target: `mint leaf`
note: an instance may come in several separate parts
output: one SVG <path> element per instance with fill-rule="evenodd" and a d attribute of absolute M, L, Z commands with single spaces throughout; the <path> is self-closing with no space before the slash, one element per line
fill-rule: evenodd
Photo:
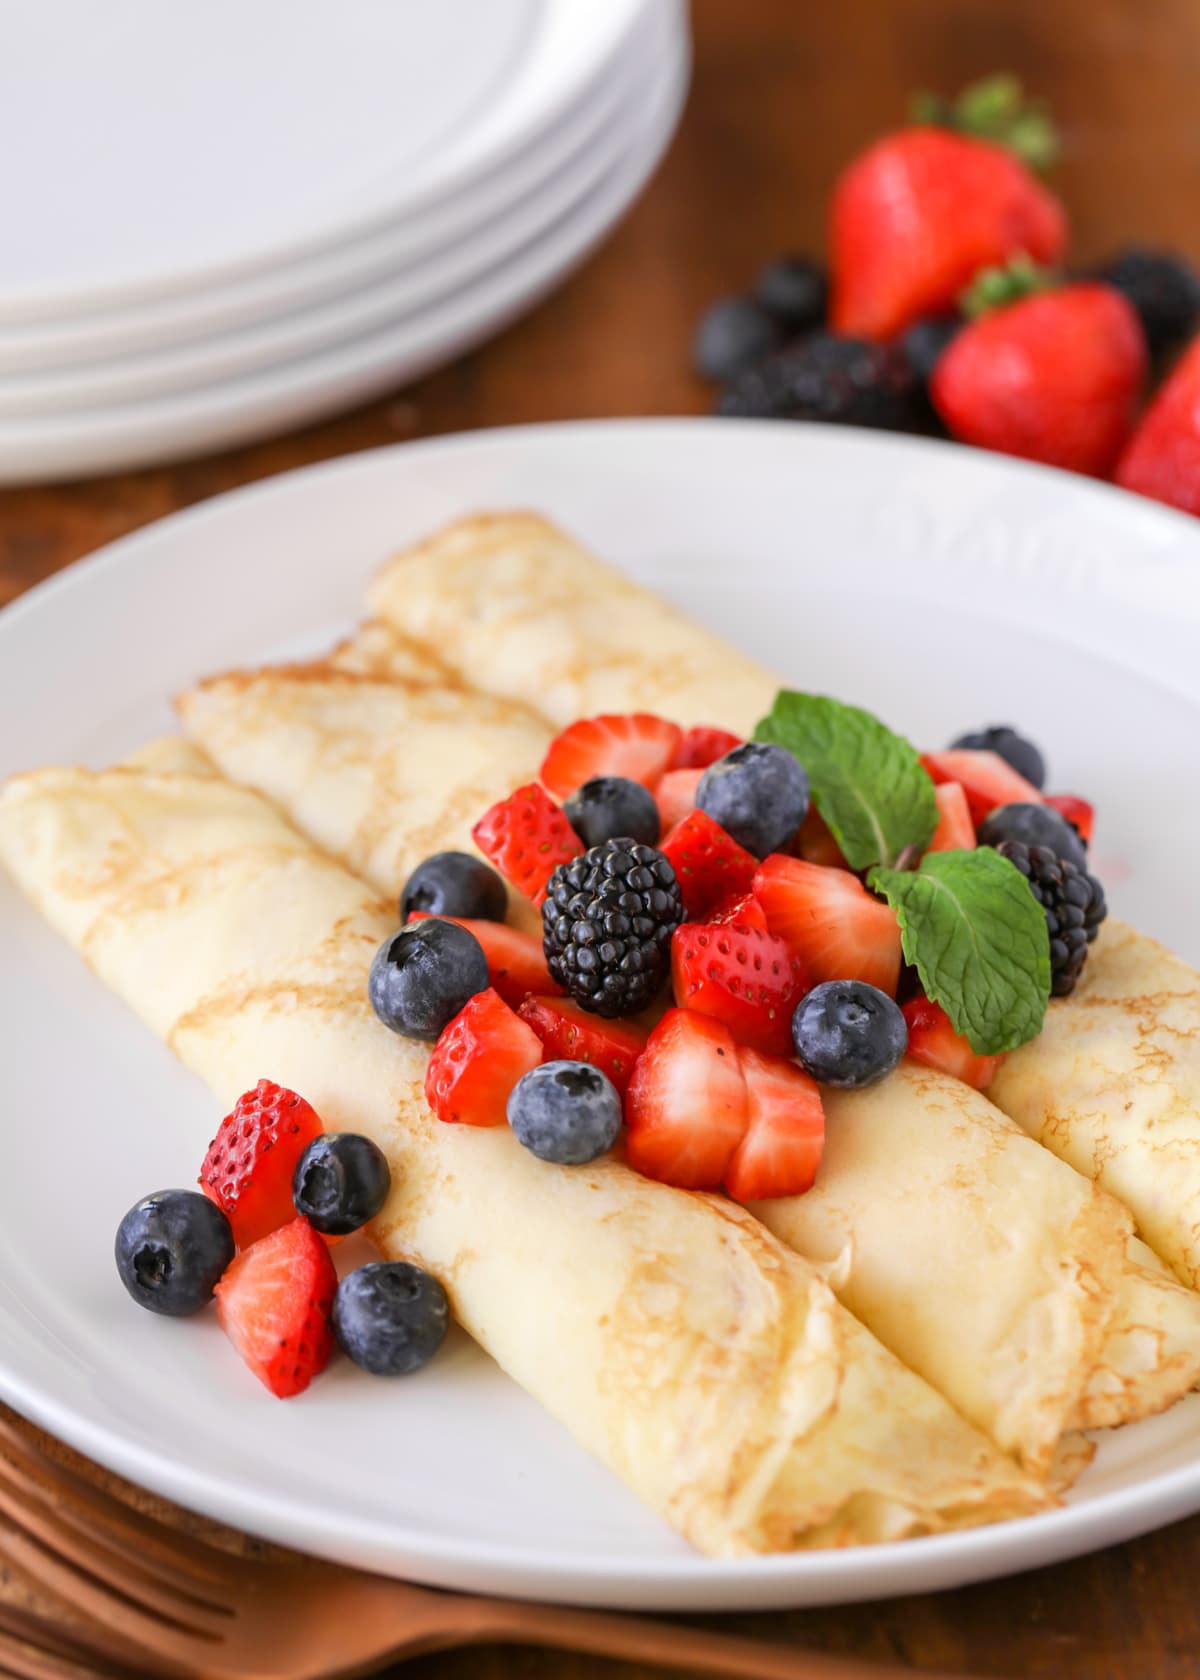
<path fill-rule="evenodd" d="M 824 697 L 783 690 L 776 697 L 771 713 L 756 726 L 755 739 L 780 745 L 794 753 L 807 772 L 817 808 L 832 831 L 851 869 L 864 870 L 875 864 L 893 865 L 908 848 L 923 849 L 937 826 L 938 812 L 932 783 L 912 746 L 867 711 Z"/>
<path fill-rule="evenodd" d="M 991 1055 L 1015 1048 L 1037 1035 L 1042 1026 L 1050 993 L 1049 937 L 1045 915 L 1016 866 L 989 847 L 973 850 L 951 850 L 927 854 L 916 873 L 876 868 L 868 883 L 887 898 L 900 921 L 904 957 L 917 968 L 924 991 L 944 1008 L 956 1031 L 966 1036 L 976 1054 Z"/>

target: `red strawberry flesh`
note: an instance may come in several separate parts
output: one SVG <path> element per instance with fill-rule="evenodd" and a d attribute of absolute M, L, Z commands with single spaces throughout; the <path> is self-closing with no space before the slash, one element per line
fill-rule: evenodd
<path fill-rule="evenodd" d="M 818 1084 L 791 1061 L 740 1047 L 738 1054 L 747 1094 L 748 1128 L 727 1165 L 724 1182 L 729 1194 L 741 1202 L 803 1194 L 815 1182 L 823 1148 L 826 1120 Z"/>
<path fill-rule="evenodd" d="M 975 830 L 971 818 L 969 804 L 964 788 L 958 782 L 947 782 L 936 786 L 935 793 L 939 814 L 939 822 L 927 849 L 931 852 L 954 849 L 973 849 L 976 843 Z"/>
<path fill-rule="evenodd" d="M 739 1043 L 783 1056 L 790 1052 L 792 1015 L 810 985 L 803 965 L 782 940 L 744 920 L 714 924 L 683 923 L 672 937 L 672 973 L 675 1001 L 680 1008 L 695 1010 L 725 1023 Z"/>
<path fill-rule="evenodd" d="M 908 1029 L 907 1056 L 920 1064 L 948 1074 L 980 1090 L 987 1088 L 1003 1056 L 978 1056 L 965 1037 L 957 1034 L 941 1005 L 922 995 L 902 1006 Z"/>
<path fill-rule="evenodd" d="M 217 1315 L 221 1326 L 251 1371 L 278 1398 L 288 1398 L 302 1392 L 331 1359 L 334 1342 L 330 1317 L 338 1279 L 327 1246 L 305 1219 L 294 1219 L 250 1246 L 233 1260 L 215 1289 Z"/>
<path fill-rule="evenodd" d="M 552 742 L 540 770 L 541 781 L 552 794 L 565 799 L 593 777 L 616 776 L 638 781 L 651 789 L 670 766 L 683 736 L 678 725 L 648 713 L 606 714 L 574 722 Z"/>
<path fill-rule="evenodd" d="M 977 827 L 992 810 L 1009 803 L 1041 803 L 1044 797 L 1037 788 L 1023 777 L 1001 756 L 988 750 L 960 748 L 922 755 L 920 762 L 935 783 L 958 782 L 963 789 L 973 824 Z"/>
<path fill-rule="evenodd" d="M 583 846 L 561 810 L 538 784 L 530 783 L 490 808 L 471 831 L 477 846 L 497 869 L 538 906 L 546 896 L 546 885 L 557 866 L 582 853 Z"/>
<path fill-rule="evenodd" d="M 674 756 L 670 769 L 706 768 L 727 753 L 743 743 L 741 738 L 729 731 L 716 726 L 695 726 L 685 731 Z"/>
<path fill-rule="evenodd" d="M 758 862 L 705 812 L 697 809 L 684 818 L 663 841 L 660 848 L 674 868 L 688 916 L 699 921 L 721 900 L 749 891 Z"/>
<path fill-rule="evenodd" d="M 689 1010 L 669 1009 L 652 1033 L 636 1066 L 625 1100 L 627 1163 L 645 1176 L 686 1189 L 717 1189 L 747 1125 L 746 1092 L 733 1036 L 719 1022 Z"/>
<path fill-rule="evenodd" d="M 492 987 L 475 995 L 444 1029 L 433 1049 L 425 1076 L 426 1099 L 440 1121 L 484 1127 L 504 1124 L 508 1097 L 520 1078 L 543 1061 L 542 1045 L 532 1028 L 509 1007 Z"/>
<path fill-rule="evenodd" d="M 627 1088 L 637 1059 L 646 1046 L 647 1032 L 632 1021 L 602 1018 L 582 1009 L 577 1003 L 559 997 L 531 996 L 525 999 L 519 1010 L 520 1018 L 531 1027 L 541 1043 L 547 1060 L 563 1059 L 585 1062 L 603 1071 L 623 1096 Z"/>
<path fill-rule="evenodd" d="M 869 893 L 856 876 L 843 869 L 828 868 L 775 853 L 761 863 L 752 888 L 772 933 L 783 940 L 802 961 L 813 984 L 858 978 L 894 996 L 899 976 L 901 953 L 900 928 L 892 908 Z"/>
<path fill-rule="evenodd" d="M 198 1179 L 203 1190 L 228 1216 L 238 1248 L 247 1248 L 296 1216 L 292 1196 L 292 1176 L 302 1153 L 324 1130 L 321 1120 L 309 1104 L 296 1093 L 263 1078 L 254 1090 L 244 1093 L 223 1121 L 205 1156 Z"/>

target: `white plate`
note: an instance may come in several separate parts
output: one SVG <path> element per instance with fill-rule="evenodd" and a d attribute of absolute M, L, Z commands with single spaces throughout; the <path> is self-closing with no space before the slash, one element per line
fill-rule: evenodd
<path fill-rule="evenodd" d="M 0 315 L 0 375 L 37 374 L 53 369 L 75 370 L 116 357 L 173 349 L 217 333 L 243 331 L 320 303 L 336 305 L 347 293 L 375 282 L 404 279 L 443 247 L 465 243 L 479 230 L 534 194 L 578 147 L 581 134 L 593 132 L 599 111 L 611 116 L 613 93 L 672 56 L 672 47 L 686 31 L 685 0 L 621 0 L 625 20 L 618 40 L 555 123 L 536 129 L 513 154 L 417 212 L 397 215 L 366 234 L 321 247 L 310 254 L 193 291 L 139 300 L 133 305 L 47 322 L 6 323 Z M 564 45 L 558 32 L 550 32 L 549 46 Z"/>
<path fill-rule="evenodd" d="M 298 258 L 425 209 L 501 166 L 570 108 L 617 49 L 646 0 L 615 0 L 595 8 L 554 0 L 310 0 L 300 9 L 284 0 L 212 0 L 202 8 L 157 5 L 153 0 L 39 0 L 36 6 L 11 8 L 0 65 L 0 185 L 8 232 L 0 259 L 0 318 L 9 321 L 57 319 L 195 289 Z"/>
<path fill-rule="evenodd" d="M 150 528 L 43 586 L 0 616 L 0 669 L 12 701 L 0 708 L 0 771 L 55 760 L 106 763 L 170 722 L 165 696 L 205 671 L 321 643 L 355 619 L 367 576 L 390 550 L 457 514 L 514 504 L 545 508 L 610 557 L 801 682 L 868 704 L 921 742 L 940 743 L 962 728 L 1007 718 L 1029 727 L 1047 749 L 1054 785 L 1094 797 L 1114 908 L 1200 959 L 1200 900 L 1188 889 L 1199 811 L 1191 765 L 1200 717 L 1200 526 L 1108 487 L 949 446 L 806 427 L 710 421 L 598 423 L 478 434 L 353 457 L 228 496 Z M 1200 1508 L 1200 1397 L 1105 1440 L 1066 1510 L 967 1533 L 826 1554 L 715 1561 L 691 1553 L 462 1338 L 414 1380 L 375 1384 L 342 1364 L 295 1403 L 275 1403 L 238 1367 L 213 1323 L 168 1323 L 137 1311 L 118 1287 L 109 1256 L 116 1220 L 140 1192 L 191 1177 L 216 1117 L 210 1100 L 0 880 L 0 989 L 6 1032 L 0 1095 L 11 1144 L 0 1186 L 0 1393 L 111 1468 L 214 1516 L 319 1553 L 450 1586 L 602 1604 L 704 1610 L 826 1603 L 943 1587 L 1053 1561 L 1130 1536 Z"/>
<path fill-rule="evenodd" d="M 39 415 L 60 416 L 76 410 L 113 407 L 141 400 L 186 398 L 190 392 L 306 358 L 359 337 L 420 319 L 430 305 L 464 287 L 539 240 L 555 221 L 579 207 L 620 159 L 647 106 L 654 99 L 664 78 L 674 74 L 679 60 L 681 15 L 676 9 L 674 32 L 666 27 L 666 16 L 657 14 L 642 40 L 646 51 L 601 86 L 596 97 L 575 113 L 559 150 L 547 148 L 535 185 L 515 198 L 506 196 L 462 237 L 435 248 L 420 259 L 361 287 L 350 286 L 314 308 L 292 311 L 236 332 L 210 336 L 161 350 L 23 376 L 0 377 L 0 422 Z"/>
<path fill-rule="evenodd" d="M 155 399 L 52 415 L 0 421 L 0 485 L 26 483 L 149 464 L 210 451 L 303 423 L 413 379 L 494 332 L 528 308 L 584 258 L 626 210 L 654 170 L 674 130 L 686 94 L 688 62 L 685 51 L 660 67 L 658 78 L 625 124 L 625 145 L 592 188 L 510 256 L 415 314 L 322 350 L 219 384 Z"/>

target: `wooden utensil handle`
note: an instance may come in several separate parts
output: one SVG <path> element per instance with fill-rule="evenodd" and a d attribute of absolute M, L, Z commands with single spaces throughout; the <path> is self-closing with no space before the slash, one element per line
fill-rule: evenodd
<path fill-rule="evenodd" d="M 908 1669 L 786 1647 L 632 1616 L 515 1603 L 508 1605 L 488 1604 L 473 1635 L 478 1642 L 524 1643 L 655 1664 L 694 1673 L 731 1676 L 741 1680 L 882 1680 L 910 1673 Z M 922 1670 L 921 1680 L 969 1680 L 966 1676 Z"/>

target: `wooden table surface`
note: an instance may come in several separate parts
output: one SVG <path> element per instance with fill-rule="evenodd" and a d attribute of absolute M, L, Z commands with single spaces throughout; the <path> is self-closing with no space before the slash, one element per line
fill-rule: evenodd
<path fill-rule="evenodd" d="M 903 111 L 907 90 L 924 85 L 946 91 L 996 68 L 1012 69 L 1053 102 L 1068 144 L 1056 181 L 1073 214 L 1076 256 L 1086 261 L 1129 239 L 1172 244 L 1200 259 L 1200 4 L 1180 0 L 695 0 L 697 59 L 692 96 L 677 140 L 651 188 L 600 253 L 549 301 L 502 337 L 434 376 L 345 417 L 216 458 L 90 482 L 0 493 L 0 604 L 95 547 L 173 510 L 269 474 L 343 453 L 411 438 L 490 425 L 589 416 L 705 412 L 710 395 L 688 372 L 688 344 L 694 317 L 713 295 L 745 285 L 763 259 L 784 249 L 819 249 L 826 189 L 839 162 Z M 957 1592 L 826 1611 L 738 1618 L 721 1623 L 768 1639 L 977 1674 L 1047 1680 L 1188 1680 L 1200 1673 L 1199 1518 L 1078 1562 Z M 422 1658 L 404 1670 L 414 1680 L 649 1680 L 652 1671 L 519 1649 Z M 20 1598 L 23 1586 L 10 1578 L 0 1591 Z"/>

